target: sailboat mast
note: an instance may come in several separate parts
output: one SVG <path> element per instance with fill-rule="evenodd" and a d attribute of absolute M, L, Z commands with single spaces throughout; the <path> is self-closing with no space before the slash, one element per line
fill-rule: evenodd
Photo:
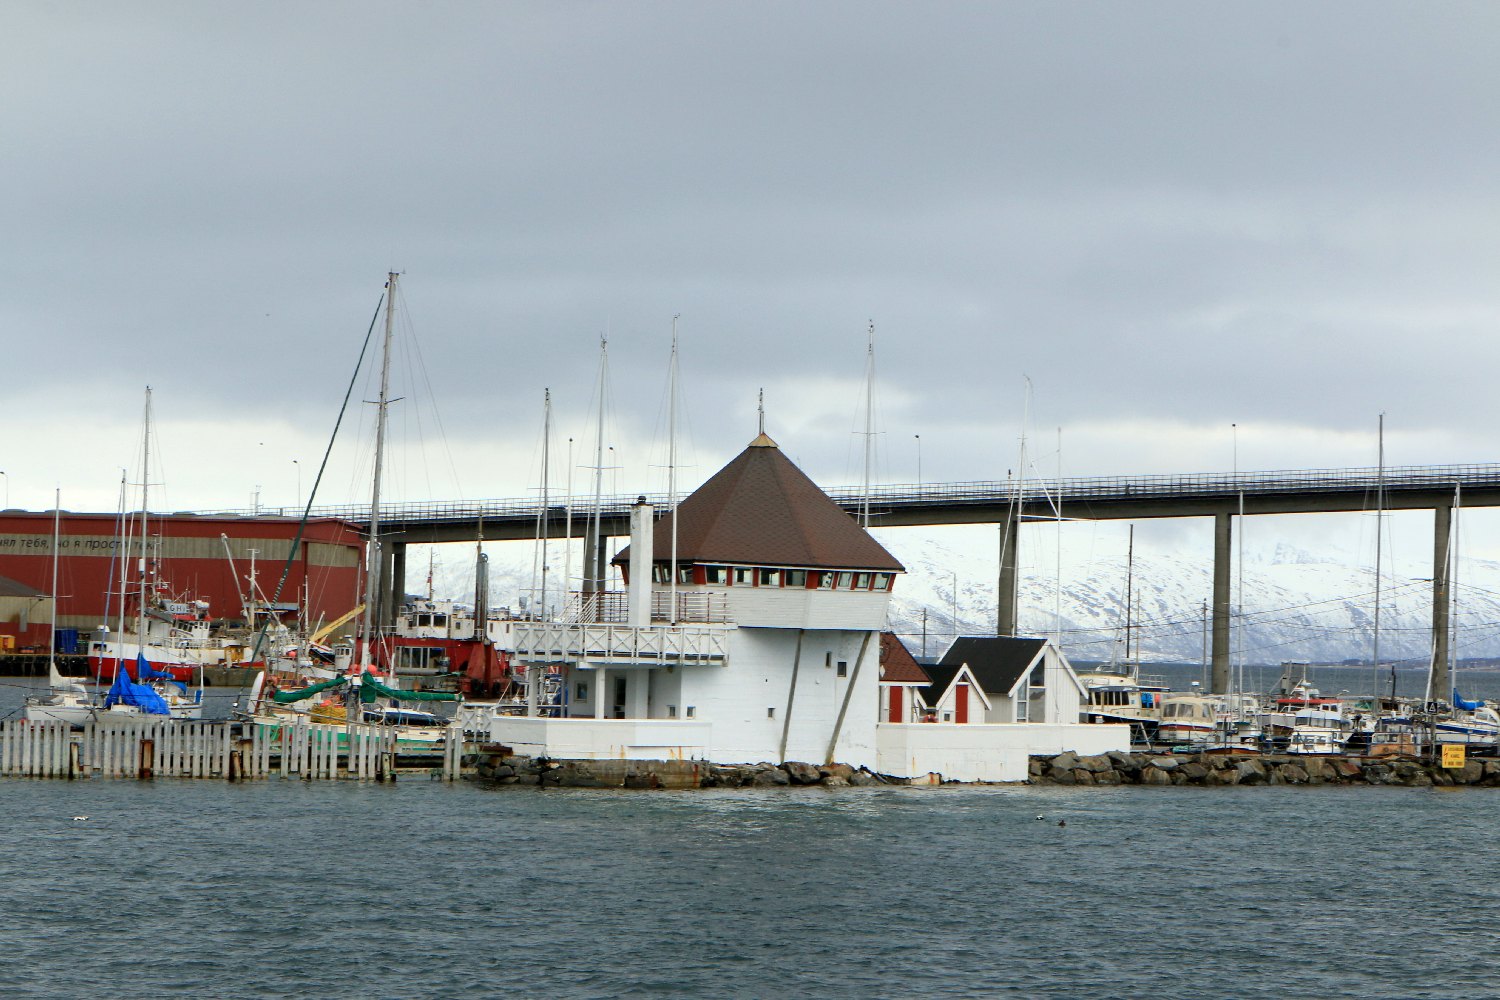
<path fill-rule="evenodd" d="M 377 404 L 377 423 L 369 533 L 367 544 L 365 602 L 363 621 L 363 640 L 360 657 L 362 672 L 370 668 L 376 632 L 375 611 L 383 558 L 379 536 L 380 524 L 380 505 L 384 446 L 388 413 L 390 354 L 394 328 L 395 304 L 398 274 L 388 271 L 385 325 L 383 342 L 381 380 Z M 393 667 L 389 679 L 391 686 L 395 687 L 395 672 Z"/>
<path fill-rule="evenodd" d="M 1378 417 L 1377 470 L 1377 483 L 1376 498 L 1377 506 L 1375 560 L 1374 605 L 1372 643 L 1372 656 L 1374 668 L 1374 683 L 1372 695 L 1372 712 L 1378 716 L 1381 661 L 1380 656 L 1380 643 L 1383 537 L 1384 498 L 1383 491 L 1383 412 Z M 1395 677 L 1393 664 L 1392 674 L 1393 698 Z"/>
<path fill-rule="evenodd" d="M 668 620 L 671 625 L 676 626 L 678 617 L 677 580 L 678 530 L 676 478 L 677 458 L 677 439 L 676 434 L 678 378 L 678 341 L 677 328 L 678 314 L 673 317 L 670 361 L 669 366 L 669 407 L 668 488 L 671 523 L 669 606 Z"/>
<path fill-rule="evenodd" d="M 539 612 L 542 621 L 546 619 L 548 584 L 548 548 L 550 532 L 550 450 L 552 410 L 549 387 L 544 392 L 544 421 L 542 451 L 541 507 L 538 525 L 538 542 L 540 550 L 540 588 L 538 596 L 541 605 Z"/>
<path fill-rule="evenodd" d="M 870 499 L 872 464 L 873 426 L 873 398 L 875 370 L 873 321 L 869 322 L 868 332 L 864 432 L 863 493 L 861 509 L 861 523 L 868 530 L 870 523 Z"/>
<path fill-rule="evenodd" d="M 1131 660 L 1131 655 L 1133 599 L 1133 543 L 1134 525 L 1130 524 L 1128 530 L 1126 594 L 1125 599 L 1125 659 L 1128 666 Z"/>
<path fill-rule="evenodd" d="M 52 543 L 52 566 L 51 589 L 52 602 L 51 617 L 51 641 L 49 647 L 49 677 L 54 686 L 59 675 L 55 663 L 58 626 L 58 576 L 60 529 L 60 488 L 56 488 L 54 503 L 54 527 Z"/>
<path fill-rule="evenodd" d="M 607 382 L 607 338 L 601 336 L 599 376 L 596 390 L 598 401 L 595 433 L 596 439 L 596 451 L 594 463 L 594 498 L 591 529 L 588 533 L 591 544 L 585 547 L 585 590 L 591 593 L 598 593 L 603 589 L 602 568 L 600 555 L 604 544 L 600 535 L 602 528 L 602 489 L 604 450 L 603 442 L 605 407 L 604 395 Z"/>
<path fill-rule="evenodd" d="M 151 426 L 151 389 L 148 385 L 145 392 L 141 503 L 141 545 L 138 620 L 138 654 L 144 654 L 144 647 L 146 627 L 147 585 L 147 567 L 149 556 L 148 512 L 149 508 L 149 461 Z"/>

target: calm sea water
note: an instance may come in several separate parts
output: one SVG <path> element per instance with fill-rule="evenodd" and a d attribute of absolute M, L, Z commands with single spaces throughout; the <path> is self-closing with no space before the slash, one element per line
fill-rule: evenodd
<path fill-rule="evenodd" d="M 0 780 L 0 887 L 5 900 L 0 932 L 4 997 L 967 997 L 1459 997 L 1500 995 L 1491 874 L 1500 864 L 1493 828 L 1500 800 L 1495 791 L 1356 788 L 970 788 L 633 792 L 491 788 L 411 778 L 392 785 L 271 780 L 258 783 Z"/>
<path fill-rule="evenodd" d="M 205 781 L 1 781 L 4 995 L 11 997 L 701 997 L 845 997 L 1009 995 L 1031 997 L 1453 997 L 1497 994 L 1493 897 L 1495 793 L 1487 790 L 1027 788 L 712 791 L 673 793 L 492 789 L 419 780 L 389 786 L 274 781 L 237 785 Z"/>

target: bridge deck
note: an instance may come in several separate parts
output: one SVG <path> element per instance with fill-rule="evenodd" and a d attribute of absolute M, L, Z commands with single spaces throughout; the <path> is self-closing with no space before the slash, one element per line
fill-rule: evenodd
<path fill-rule="evenodd" d="M 1122 519 L 1201 516 L 1238 511 L 1242 496 L 1246 514 L 1339 512 L 1375 509 L 1377 485 L 1383 485 L 1386 509 L 1420 509 L 1449 505 L 1460 488 L 1464 506 L 1500 506 L 1500 464 L 1297 470 L 1259 472 L 1105 477 L 880 485 L 872 488 L 868 500 L 872 524 L 888 526 L 993 523 L 1004 519 L 1019 503 L 1023 519 L 1058 517 L 1077 519 Z M 384 505 L 381 514 L 383 524 L 409 542 L 473 540 L 481 524 L 488 540 L 534 538 L 539 511 L 535 498 L 508 498 L 471 501 L 427 501 Z M 625 534 L 629 510 L 639 494 L 605 496 L 600 513 L 604 534 Z M 362 526 L 368 523 L 367 505 L 315 505 L 312 516 L 342 519 Z M 853 514 L 862 510 L 866 499 L 860 487 L 832 487 L 825 492 Z M 581 536 L 592 513 L 592 498 L 578 497 L 572 513 L 572 535 Z M 567 518 L 567 505 L 554 503 L 549 510 L 549 535 L 561 538 Z M 214 515 L 251 516 L 272 514 L 267 508 L 199 512 Z M 648 494 L 646 499 L 661 508 L 668 506 L 665 494 Z M 290 507 L 273 511 L 284 516 L 301 514 Z"/>

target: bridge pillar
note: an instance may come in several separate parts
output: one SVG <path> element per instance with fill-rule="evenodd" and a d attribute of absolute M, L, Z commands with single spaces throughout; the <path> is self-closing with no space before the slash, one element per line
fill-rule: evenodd
<path fill-rule="evenodd" d="M 1449 503 L 1434 507 L 1434 554 L 1432 604 L 1433 655 L 1431 698 L 1446 702 L 1451 696 L 1452 684 L 1448 662 L 1450 644 L 1449 623 L 1450 598 L 1449 579 L 1449 561 L 1452 507 Z"/>
<path fill-rule="evenodd" d="M 1213 577 L 1212 658 L 1211 693 L 1228 693 L 1230 681 L 1230 590 L 1232 514 L 1226 512 L 1215 514 Z"/>
<path fill-rule="evenodd" d="M 392 545 L 392 555 L 389 567 L 382 566 L 383 577 L 388 571 L 389 575 L 383 582 L 389 584 L 383 587 L 385 606 L 382 610 L 385 625 L 394 626 L 405 596 L 405 588 L 407 543 L 401 542 Z"/>
<path fill-rule="evenodd" d="M 1013 636 L 1017 634 L 1017 573 L 1016 569 L 1018 543 L 1017 532 L 1019 521 L 1012 511 L 1008 511 L 999 525 L 1000 544 L 997 596 L 997 636 Z"/>

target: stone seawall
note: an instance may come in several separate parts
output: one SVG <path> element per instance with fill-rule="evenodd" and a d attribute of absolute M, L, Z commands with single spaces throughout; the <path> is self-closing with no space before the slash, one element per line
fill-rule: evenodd
<path fill-rule="evenodd" d="M 1031 758 L 1029 767 L 1031 783 L 1062 785 L 1184 785 L 1207 786 L 1252 785 L 1365 785 L 1442 786 L 1463 785 L 1500 786 L 1500 759 L 1468 760 L 1462 768 L 1445 769 L 1435 763 L 1409 758 L 1285 755 L 1232 756 L 1201 754 L 1112 753 L 1079 757 L 1071 753 Z"/>
<path fill-rule="evenodd" d="M 486 747 L 468 760 L 479 779 L 502 785 L 557 787 L 661 789 L 815 786 L 827 788 L 905 783 L 845 764 L 815 765 L 801 762 L 716 765 L 698 761 L 662 760 L 557 760 L 516 755 L 504 747 Z"/>

